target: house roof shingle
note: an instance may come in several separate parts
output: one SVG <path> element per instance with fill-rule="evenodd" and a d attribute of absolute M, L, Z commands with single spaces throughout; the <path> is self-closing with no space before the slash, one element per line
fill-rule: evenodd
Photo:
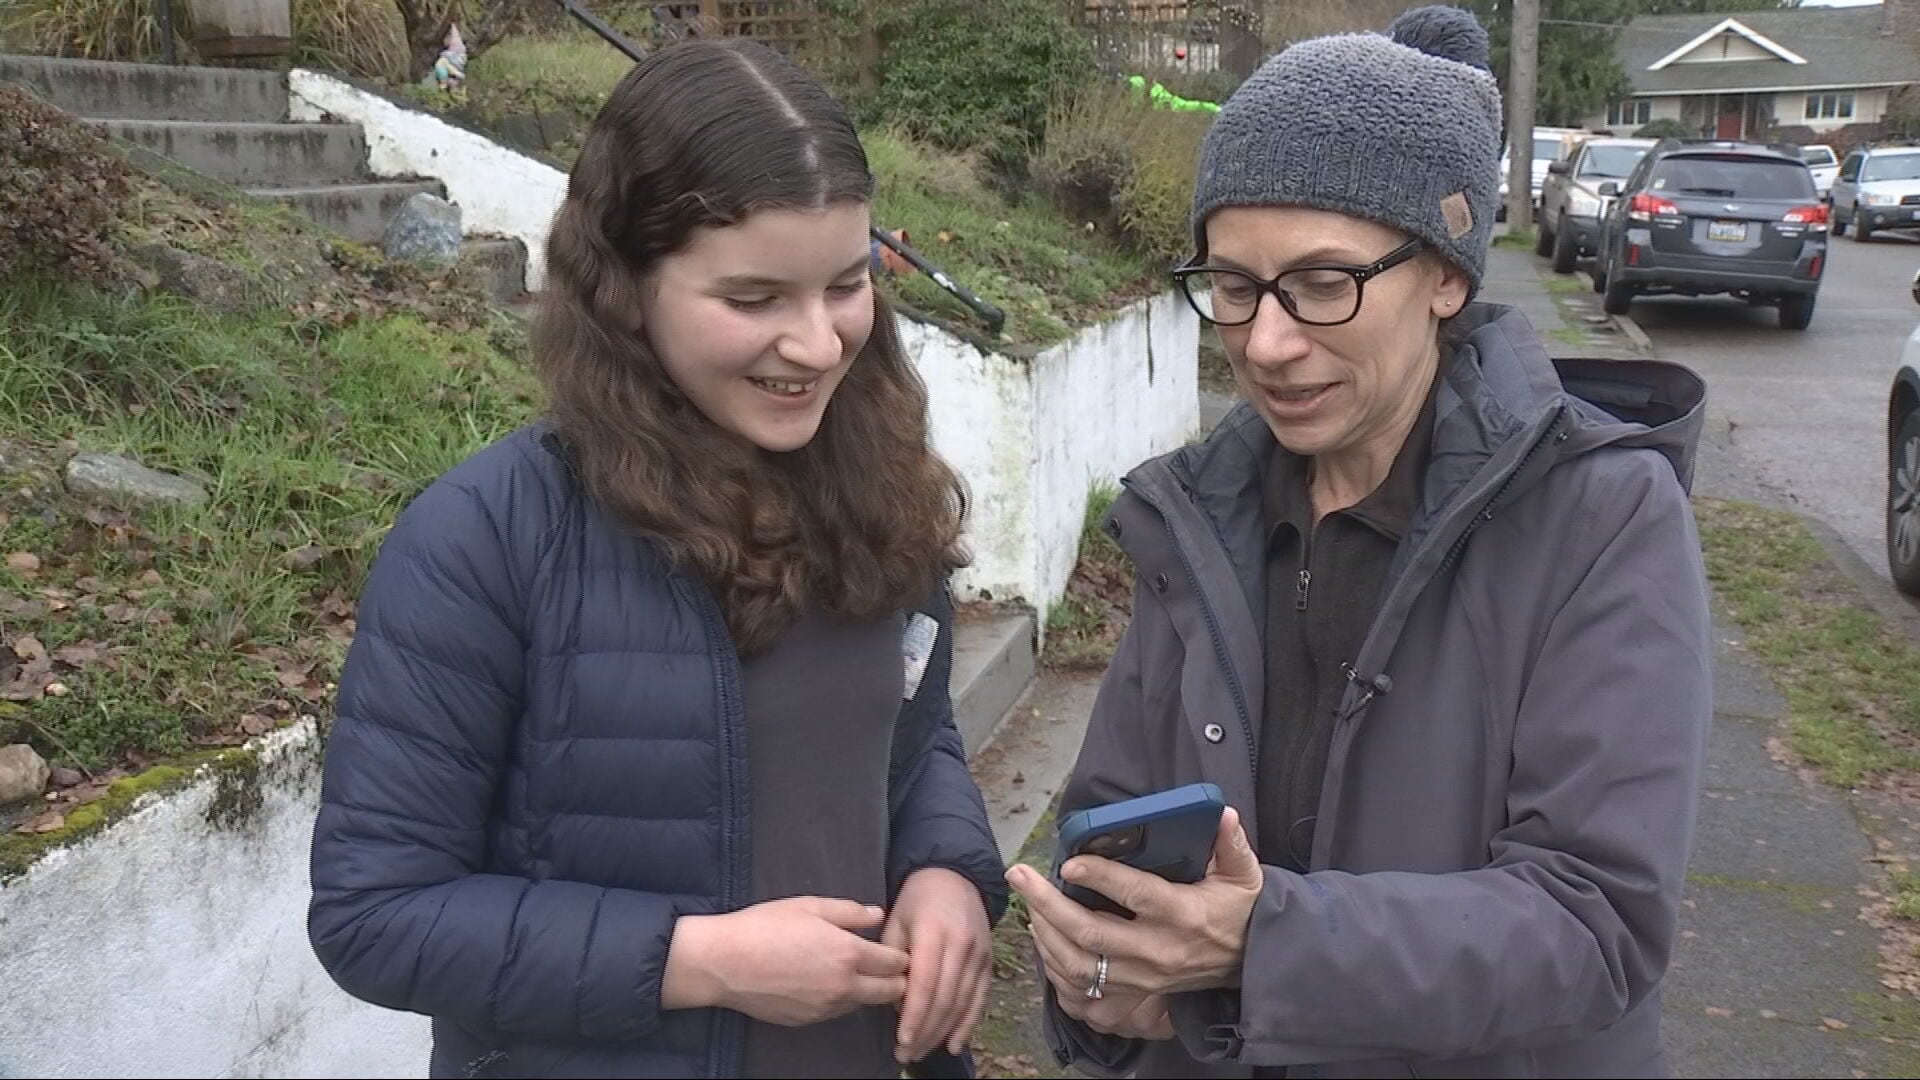
<path fill-rule="evenodd" d="M 1631 21 L 1618 36 L 1617 53 L 1637 95 L 1686 93 L 1822 86 L 1871 86 L 1920 82 L 1920 56 L 1909 43 L 1908 28 L 1892 35 L 1880 34 L 1880 6 L 1847 8 L 1805 8 L 1702 15 L 1641 16 Z M 1809 61 L 1802 65 L 1778 60 L 1711 63 L 1675 63 L 1655 72 L 1647 67 L 1729 18 Z"/>

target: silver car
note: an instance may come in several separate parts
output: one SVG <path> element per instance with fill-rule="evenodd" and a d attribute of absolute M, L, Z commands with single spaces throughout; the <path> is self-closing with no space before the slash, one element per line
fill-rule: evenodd
<path fill-rule="evenodd" d="M 1887 417 L 1889 446 L 1886 527 L 1888 568 L 1894 583 L 1905 593 L 1920 595 L 1920 326 L 1906 339 L 1890 392 Z M 1916 302 L 1920 302 L 1920 275 L 1916 275 L 1913 291 Z"/>
<path fill-rule="evenodd" d="M 1892 228 L 1920 228 L 1920 145 L 1858 148 L 1847 156 L 1831 186 L 1832 234 L 1844 235 L 1850 227 L 1856 241 L 1866 242 L 1874 231 Z"/>

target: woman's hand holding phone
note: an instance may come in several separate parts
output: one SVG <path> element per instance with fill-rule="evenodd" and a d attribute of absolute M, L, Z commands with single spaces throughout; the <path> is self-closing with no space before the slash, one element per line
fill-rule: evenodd
<path fill-rule="evenodd" d="M 863 1006 L 898 1004 L 907 992 L 908 952 L 857 934 L 879 928 L 887 916 L 883 909 L 844 899 L 798 897 L 764 902 L 724 915 L 684 916 L 677 921 L 662 980 L 662 1006 L 667 1009 L 725 1007 L 770 1024 L 802 1026 L 836 1018 Z"/>
<path fill-rule="evenodd" d="M 1100 956 L 1108 960 L 1105 987 L 1137 998 L 1237 985 L 1245 948 L 1247 925 L 1265 878 L 1233 808 L 1222 813 L 1207 873 L 1199 882 L 1184 886 L 1109 859 L 1081 855 L 1067 861 L 1061 869 L 1065 881 L 1094 890 L 1133 912 L 1135 919 L 1089 910 L 1066 896 L 1040 873 L 1024 865 L 1009 870 L 1008 881 L 1027 901 L 1035 940 L 1063 1010 L 1079 1019 L 1094 1002 L 1085 993 L 1096 981 Z"/>

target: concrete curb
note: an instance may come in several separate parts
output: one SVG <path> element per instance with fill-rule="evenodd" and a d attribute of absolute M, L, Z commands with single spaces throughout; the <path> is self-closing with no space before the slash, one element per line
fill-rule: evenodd
<path fill-rule="evenodd" d="M 1635 350 L 1649 357 L 1653 356 L 1656 351 L 1652 341 L 1640 326 L 1628 315 L 1608 315 L 1615 328 L 1630 341 Z M 1573 275 L 1583 282 L 1590 291 L 1593 287 L 1593 278 L 1590 272 L 1584 269 L 1576 269 Z"/>

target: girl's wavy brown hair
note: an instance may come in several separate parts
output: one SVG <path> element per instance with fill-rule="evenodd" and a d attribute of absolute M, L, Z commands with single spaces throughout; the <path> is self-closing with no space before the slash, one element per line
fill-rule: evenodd
<path fill-rule="evenodd" d="M 534 333 L 535 356 L 549 396 L 550 417 L 589 496 L 613 515 L 662 543 L 675 562 L 714 588 L 741 653 L 763 652 L 809 606 L 846 619 L 874 618 L 922 603 L 948 571 L 968 561 L 960 541 L 965 496 L 957 475 L 930 447 L 927 391 L 899 344 L 889 306 L 876 294 L 873 333 L 838 387 L 813 442 L 789 454 L 767 453 L 713 424 L 672 382 L 635 316 L 649 273 L 662 258 L 683 249 L 699 228 L 726 226 L 764 209 L 812 209 L 871 198 L 874 182 L 853 125 L 823 87 L 775 51 L 738 39 L 688 42 L 664 48 L 637 65 L 611 95 L 589 130 L 549 239 L 547 280 Z"/>

